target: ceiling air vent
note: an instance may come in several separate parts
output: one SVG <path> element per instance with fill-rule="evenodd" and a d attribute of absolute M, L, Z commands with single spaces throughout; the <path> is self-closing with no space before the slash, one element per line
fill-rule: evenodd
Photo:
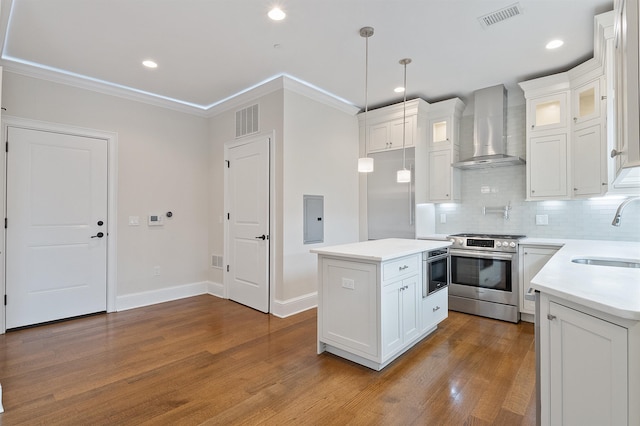
<path fill-rule="evenodd" d="M 496 24 L 504 21 L 511 18 L 521 15 L 523 12 L 521 7 L 519 3 L 516 3 L 501 9 L 480 17 L 478 19 L 483 27 L 487 28 Z"/>
<path fill-rule="evenodd" d="M 256 104 L 243 109 L 236 112 L 235 124 L 236 132 L 236 138 L 255 133 L 259 132 L 259 109 L 258 104 Z"/>

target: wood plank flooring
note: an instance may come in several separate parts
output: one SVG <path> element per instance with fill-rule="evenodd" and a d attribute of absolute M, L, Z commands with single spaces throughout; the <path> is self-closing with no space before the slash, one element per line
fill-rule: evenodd
<path fill-rule="evenodd" d="M 283 320 L 213 296 L 205 295 L 123 312 L 93 316 L 8 333 L 0 337 L 0 375 L 5 413 L 0 415 L 0 425 L 219 425 L 239 424 L 290 425 L 310 424 L 329 425 L 535 425 L 535 361 L 533 324 L 514 324 L 452 312 L 433 334 L 379 373 L 329 354 L 316 355 L 316 310 L 310 310 Z"/>

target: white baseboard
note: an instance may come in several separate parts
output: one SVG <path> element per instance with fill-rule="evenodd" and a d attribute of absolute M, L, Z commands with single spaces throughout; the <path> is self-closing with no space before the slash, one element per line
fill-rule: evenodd
<path fill-rule="evenodd" d="M 209 294 L 217 297 L 224 298 L 224 284 L 208 281 L 203 281 L 201 282 L 193 283 L 165 288 L 156 290 L 136 293 L 116 297 L 116 311 L 122 311 L 180 299 L 205 294 Z M 313 292 L 302 296 L 286 300 L 274 300 L 272 305 L 271 314 L 278 317 L 283 318 L 317 307 L 317 292 Z"/>
<path fill-rule="evenodd" d="M 219 297 L 223 297 L 223 285 L 209 281 L 204 281 L 150 291 L 142 292 L 120 296 L 116 297 L 116 311 L 122 311 L 169 301 L 205 294 L 211 294 Z"/>
<path fill-rule="evenodd" d="M 283 301 L 281 300 L 274 300 L 271 309 L 271 314 L 278 317 L 283 318 L 317 307 L 317 292 L 313 292 L 305 295 Z"/>

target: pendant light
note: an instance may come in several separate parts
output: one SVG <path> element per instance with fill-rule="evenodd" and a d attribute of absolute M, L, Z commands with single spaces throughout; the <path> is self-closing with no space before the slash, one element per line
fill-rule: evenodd
<path fill-rule="evenodd" d="M 365 60 L 365 104 L 364 121 L 365 143 L 365 151 L 367 146 L 366 140 L 368 131 L 367 123 L 368 101 L 368 38 L 374 34 L 374 29 L 371 27 L 364 27 L 360 29 L 360 35 L 365 38 L 366 43 Z M 358 172 L 367 173 L 374 171 L 374 159 L 366 156 L 358 159 Z"/>
<path fill-rule="evenodd" d="M 403 153 L 403 160 L 402 169 L 397 171 L 397 183 L 406 183 L 411 182 L 411 171 L 406 169 L 406 153 L 405 149 L 406 129 L 406 95 L 407 91 L 406 78 L 406 66 L 413 61 L 409 58 L 404 58 L 399 61 L 400 64 L 404 66 L 404 88 L 403 111 L 403 143 L 402 147 Z"/>

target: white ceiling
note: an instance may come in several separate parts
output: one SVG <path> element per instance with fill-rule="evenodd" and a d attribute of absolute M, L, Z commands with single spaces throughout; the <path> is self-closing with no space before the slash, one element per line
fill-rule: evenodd
<path fill-rule="evenodd" d="M 402 84 L 403 70 L 398 60 L 409 56 L 413 61 L 407 68 L 408 98 L 420 97 L 430 102 L 457 96 L 468 102 L 474 90 L 502 83 L 511 91 L 519 91 L 516 82 L 568 69 L 593 55 L 593 16 L 613 9 L 613 0 L 2 0 L 0 39 L 2 43 L 2 63 L 6 69 L 24 73 L 35 72 L 68 82 L 82 79 L 96 86 L 114 85 L 164 98 L 204 111 L 246 89 L 283 74 L 303 81 L 359 107 L 364 107 L 365 39 L 358 34 L 362 26 L 373 26 L 376 32 L 369 40 L 369 108 L 399 101 L 403 96 L 392 91 Z M 521 5 L 522 14 L 486 29 L 477 21 L 479 17 L 517 2 Z M 272 22 L 265 13 L 277 1 L 288 15 L 284 21 Z M 564 38 L 564 47 L 548 52 L 543 46 L 553 38 Z M 155 71 L 144 68 L 140 62 L 150 57 L 160 65 Z"/>

